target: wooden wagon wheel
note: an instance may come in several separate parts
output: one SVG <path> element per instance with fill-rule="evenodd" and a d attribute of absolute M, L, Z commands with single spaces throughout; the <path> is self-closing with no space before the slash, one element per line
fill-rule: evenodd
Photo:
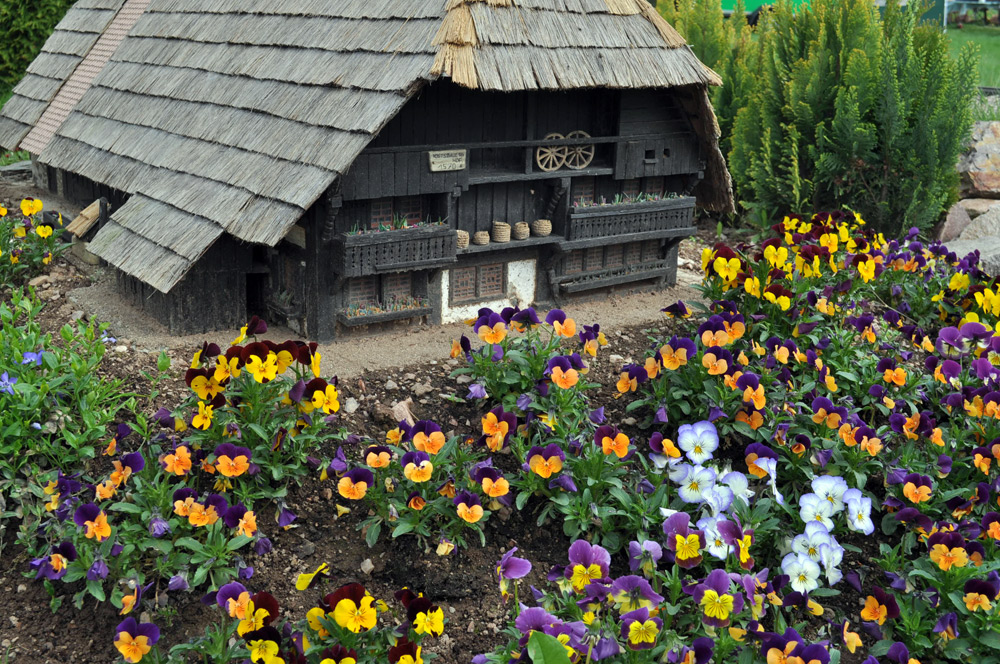
<path fill-rule="evenodd" d="M 593 144 L 585 145 L 575 145 L 567 146 L 566 164 L 570 169 L 579 170 L 587 167 L 593 160 L 595 152 L 595 148 Z M 569 133 L 566 138 L 571 139 L 592 137 L 588 133 L 582 130 L 576 130 Z"/>
<path fill-rule="evenodd" d="M 566 162 L 567 150 L 566 146 L 557 146 L 541 145 L 536 150 L 536 162 L 538 166 L 542 171 L 549 172 L 555 171 L 562 167 Z M 545 136 L 545 139 L 554 140 L 560 140 L 564 138 L 563 134 L 555 133 L 550 133 Z"/>

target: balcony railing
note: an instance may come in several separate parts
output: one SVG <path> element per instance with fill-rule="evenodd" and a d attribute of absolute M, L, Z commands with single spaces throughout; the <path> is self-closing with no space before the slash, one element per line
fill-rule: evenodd
<path fill-rule="evenodd" d="M 456 231 L 445 225 L 431 225 L 421 227 L 351 235 L 347 234 L 338 236 L 335 241 L 334 268 L 337 273 L 345 277 L 359 277 L 385 273 L 435 268 L 456 262 Z"/>
<path fill-rule="evenodd" d="M 568 242 L 633 235 L 651 238 L 660 234 L 664 237 L 693 228 L 693 220 L 695 200 L 692 196 L 660 200 L 607 205 L 570 207 L 566 236 Z"/>

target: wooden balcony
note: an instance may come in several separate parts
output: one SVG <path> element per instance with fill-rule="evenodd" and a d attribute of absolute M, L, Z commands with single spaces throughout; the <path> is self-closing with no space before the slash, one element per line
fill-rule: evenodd
<path fill-rule="evenodd" d="M 334 270 L 343 277 L 359 277 L 385 273 L 437 268 L 456 262 L 456 231 L 446 225 L 432 225 L 406 229 L 355 234 L 355 235 L 342 234 L 335 239 L 334 255 Z"/>
<path fill-rule="evenodd" d="M 599 243 L 605 238 L 614 238 L 618 241 L 628 239 L 646 239 L 687 236 L 695 232 L 693 219 L 695 202 L 694 196 L 644 202 L 574 207 L 570 208 L 567 223 L 565 248 L 581 247 Z"/>

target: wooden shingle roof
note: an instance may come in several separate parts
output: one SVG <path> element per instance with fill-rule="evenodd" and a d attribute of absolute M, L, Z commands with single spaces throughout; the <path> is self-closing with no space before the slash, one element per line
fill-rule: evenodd
<path fill-rule="evenodd" d="M 82 94 L 54 106 L 53 99 L 81 89 L 68 83 L 122 8 L 123 0 L 78 0 L 0 114 L 0 145 L 15 147 L 32 131 L 41 134 L 39 161 L 132 194 L 90 245 L 106 261 L 166 293 L 224 232 L 244 241 L 274 246 L 424 83 L 444 75 L 467 87 L 499 91 L 596 87 L 631 88 L 715 84 L 719 78 L 696 59 L 677 33 L 643 0 L 129 0 L 149 5 Z M 46 125 L 38 121 L 47 113 L 59 122 L 57 131 Z"/>

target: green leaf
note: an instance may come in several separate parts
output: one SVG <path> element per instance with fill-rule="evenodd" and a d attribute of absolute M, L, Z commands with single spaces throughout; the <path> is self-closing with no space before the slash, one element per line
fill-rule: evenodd
<path fill-rule="evenodd" d="M 833 597 L 838 596 L 842 593 L 840 591 L 832 588 L 818 588 L 810 593 L 810 597 Z"/>
<path fill-rule="evenodd" d="M 632 501 L 628 494 L 620 488 L 614 487 L 609 488 L 609 493 L 623 505 L 626 506 L 630 505 Z"/>
<path fill-rule="evenodd" d="M 881 523 L 881 528 L 884 534 L 891 536 L 899 526 L 899 522 L 895 518 L 895 514 L 888 513 L 883 516 Z"/>
<path fill-rule="evenodd" d="M 977 638 L 981 643 L 989 648 L 996 650 L 1000 650 L 1000 633 L 997 632 L 990 629 L 986 629 L 981 632 Z"/>
<path fill-rule="evenodd" d="M 528 642 L 528 654 L 533 664 L 570 664 L 570 660 L 568 656 L 565 648 L 556 638 L 539 631 L 533 631 Z"/>
<path fill-rule="evenodd" d="M 529 497 L 529 492 L 525 491 L 520 491 L 515 500 L 515 505 L 518 510 L 522 510 Z"/>
<path fill-rule="evenodd" d="M 241 548 L 251 541 L 252 541 L 252 538 L 245 535 L 239 535 L 229 541 L 226 546 L 227 550 L 231 551 L 235 551 Z"/>
<path fill-rule="evenodd" d="M 406 534 L 410 532 L 414 529 L 414 523 L 407 521 L 401 523 L 392 531 L 392 538 L 396 538 L 402 535 Z"/>
<path fill-rule="evenodd" d="M 369 526 L 365 534 L 365 539 L 368 546 L 370 548 L 374 547 L 378 540 L 382 527 L 382 522 L 375 522 Z"/>
<path fill-rule="evenodd" d="M 101 580 L 88 580 L 86 585 L 87 587 L 87 591 L 100 602 L 104 602 L 106 599 L 105 591 L 104 591 Z"/>
<path fill-rule="evenodd" d="M 165 372 L 169 370 L 171 365 L 171 361 L 169 357 L 165 352 L 166 351 L 161 351 L 158 357 L 157 362 L 157 369 L 161 372 Z"/>
<path fill-rule="evenodd" d="M 197 587 L 204 583 L 204 582 L 207 577 L 210 567 L 205 565 L 202 565 L 197 568 L 194 575 L 192 579 L 191 586 Z"/>
<path fill-rule="evenodd" d="M 893 640 L 883 640 L 876 643 L 869 649 L 868 654 L 872 656 L 879 657 L 883 656 L 887 653 L 889 648 L 894 642 Z"/>
<path fill-rule="evenodd" d="M 185 548 L 196 553 L 204 553 L 205 550 L 203 545 L 192 538 L 186 537 L 178 539 L 175 543 L 175 546 Z"/>
<path fill-rule="evenodd" d="M 134 504 L 125 502 L 119 502 L 113 504 L 108 507 L 109 511 L 113 511 L 124 512 L 134 514 L 142 514 L 142 508 Z"/>

